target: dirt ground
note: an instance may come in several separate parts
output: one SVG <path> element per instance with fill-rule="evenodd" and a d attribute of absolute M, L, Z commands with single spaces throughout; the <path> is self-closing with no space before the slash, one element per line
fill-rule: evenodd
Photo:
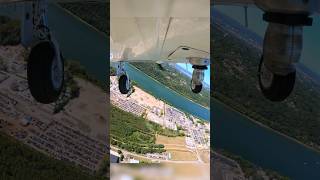
<path fill-rule="evenodd" d="M 193 161 L 197 160 L 197 158 L 195 154 L 196 153 L 190 152 L 192 151 L 180 150 L 168 150 L 166 151 L 171 153 L 171 155 L 172 159 L 170 160 L 181 161 Z"/>
<path fill-rule="evenodd" d="M 190 161 L 197 160 L 197 158 L 195 152 L 191 150 L 186 147 L 185 138 L 186 137 L 168 137 L 160 135 L 157 135 L 156 139 L 156 143 L 158 144 L 162 144 L 164 145 L 166 150 L 171 153 L 171 160 L 182 161 Z"/>
<path fill-rule="evenodd" d="M 201 156 L 202 161 L 206 163 L 210 163 L 210 150 L 199 150 L 200 158 Z"/>
<path fill-rule="evenodd" d="M 96 86 L 84 80 L 76 78 L 76 80 L 81 89 L 80 90 L 80 97 L 70 101 L 68 105 L 65 107 L 67 115 L 72 115 L 77 123 L 79 129 L 86 131 L 93 137 L 100 139 L 104 136 L 105 138 L 107 133 L 108 115 L 106 112 L 107 110 L 106 97 L 106 93 Z"/>
<path fill-rule="evenodd" d="M 171 144 L 181 145 L 185 146 L 186 145 L 185 141 L 185 137 L 168 137 L 160 135 L 157 135 L 156 139 L 156 143 L 159 144 L 164 144 L 164 145 L 168 144 L 172 145 Z"/>

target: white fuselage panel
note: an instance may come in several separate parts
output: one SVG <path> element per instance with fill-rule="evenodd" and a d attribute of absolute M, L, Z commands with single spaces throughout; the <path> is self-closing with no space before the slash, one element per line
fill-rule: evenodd
<path fill-rule="evenodd" d="M 160 61 L 183 62 L 192 57 L 205 58 L 210 59 L 210 4 L 209 0 L 165 0 L 161 1 L 151 0 L 111 0 L 110 5 L 111 10 L 110 27 L 110 45 L 111 61 Z M 181 47 L 186 47 L 190 50 L 185 50 Z M 182 6 L 184 1 L 187 6 Z"/>

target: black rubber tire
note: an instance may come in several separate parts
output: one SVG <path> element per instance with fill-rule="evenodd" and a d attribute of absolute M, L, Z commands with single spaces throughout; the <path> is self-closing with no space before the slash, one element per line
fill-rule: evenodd
<path fill-rule="evenodd" d="M 269 87 L 265 87 L 262 82 L 261 77 L 261 68 L 263 64 L 263 58 L 262 56 L 260 62 L 259 66 L 259 70 L 258 74 L 259 84 L 261 90 L 264 96 L 271 101 L 278 102 L 285 100 L 291 93 L 293 90 L 295 82 L 296 72 L 296 71 L 290 73 L 284 76 L 282 75 L 273 74 L 272 82 L 271 82 Z"/>
<path fill-rule="evenodd" d="M 62 77 L 62 82 L 59 86 L 59 88 L 54 88 L 54 84 L 53 84 L 51 76 L 52 76 L 51 72 L 51 68 L 55 54 L 55 50 L 53 42 L 48 41 L 42 41 L 33 47 L 31 51 L 28 59 L 27 70 L 27 75 L 29 88 L 32 95 L 38 102 L 45 104 L 53 103 L 58 99 L 63 87 L 63 81 L 64 77 Z M 62 73 L 64 72 L 63 61 L 62 55 L 60 58 L 62 65 Z"/>
<path fill-rule="evenodd" d="M 127 88 L 126 84 L 127 84 L 128 79 L 127 75 L 124 74 L 120 76 L 119 79 L 119 91 L 123 94 L 128 94 L 130 90 L 130 88 Z"/>
<path fill-rule="evenodd" d="M 202 90 L 202 84 L 198 85 L 195 85 L 195 88 L 193 88 L 191 87 L 192 92 L 197 94 L 201 92 Z"/>

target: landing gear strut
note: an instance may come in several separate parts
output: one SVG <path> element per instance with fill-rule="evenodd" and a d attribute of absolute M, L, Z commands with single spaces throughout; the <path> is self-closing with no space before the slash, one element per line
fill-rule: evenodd
<path fill-rule="evenodd" d="M 32 28 L 31 32 L 32 32 L 31 42 L 38 42 L 33 46 L 29 55 L 27 67 L 27 75 L 29 88 L 32 95 L 37 101 L 42 103 L 47 104 L 54 102 L 58 99 L 63 87 L 64 81 L 64 61 L 62 56 L 57 42 L 51 38 L 50 30 L 46 24 L 47 20 L 46 15 L 47 8 L 44 1 L 40 1 L 36 2 L 33 2 L 32 8 L 26 9 L 26 17 L 25 21 L 33 22 L 31 26 L 26 26 L 26 29 Z M 27 15 L 30 13 L 32 13 L 32 19 Z M 28 10 L 33 10 L 29 13 Z"/>
<path fill-rule="evenodd" d="M 189 61 L 193 66 L 192 65 L 193 70 L 194 68 L 191 81 L 191 89 L 193 93 L 200 93 L 203 87 L 204 73 L 204 72 L 207 68 L 207 67 L 210 63 L 209 64 L 209 59 L 195 58 L 190 58 Z"/>
<path fill-rule="evenodd" d="M 204 70 L 208 69 L 207 68 L 206 66 L 201 66 L 193 65 L 194 70 L 193 71 L 191 83 L 191 89 L 193 93 L 200 93 L 202 89 L 203 86 L 202 83 L 204 79 Z"/>
<path fill-rule="evenodd" d="M 303 25 L 312 25 L 312 20 L 305 14 L 286 14 L 266 12 L 263 17 L 265 21 L 269 22 L 268 27 L 265 34 L 263 48 L 263 53 L 259 65 L 258 76 L 259 84 L 261 91 L 266 98 L 272 101 L 283 101 L 290 95 L 294 87 L 296 74 L 296 69 L 294 64 L 299 61 L 302 49 L 302 39 Z"/>

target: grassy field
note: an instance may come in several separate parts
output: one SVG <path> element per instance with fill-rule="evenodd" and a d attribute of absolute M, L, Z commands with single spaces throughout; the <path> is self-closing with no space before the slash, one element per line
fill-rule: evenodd
<path fill-rule="evenodd" d="M 169 137 L 158 135 L 156 137 L 156 143 L 163 144 L 165 145 L 164 149 L 171 153 L 172 160 L 176 160 L 187 161 L 197 160 L 197 158 L 194 152 L 190 152 L 190 151 L 187 147 L 186 149 L 185 137 Z"/>
<path fill-rule="evenodd" d="M 161 152 L 166 151 L 163 149 L 163 145 L 155 143 L 155 136 L 156 132 L 154 128 L 154 124 L 147 120 L 143 118 L 124 111 L 114 106 L 111 106 L 110 114 L 110 132 L 111 144 L 131 152 L 135 152 L 141 154 L 156 152 Z"/>
<path fill-rule="evenodd" d="M 20 22 L 16 20 L 12 20 L 9 18 L 4 16 L 0 16 L 0 45 L 15 45 L 20 43 Z"/>
<path fill-rule="evenodd" d="M 156 143 L 161 144 L 171 144 L 186 145 L 185 141 L 185 137 L 170 137 L 159 135 L 157 135 L 156 138 Z"/>
<path fill-rule="evenodd" d="M 183 150 L 168 150 L 166 151 L 171 153 L 171 157 L 172 159 L 170 160 L 181 161 L 193 161 L 197 160 L 197 158 L 195 154 L 195 153 L 189 151 Z"/>
<path fill-rule="evenodd" d="M 123 149 L 140 154 L 151 153 L 158 153 L 165 152 L 164 145 L 156 141 L 156 135 L 159 134 L 163 135 L 163 140 L 165 135 L 166 138 L 183 138 L 178 131 L 171 130 L 163 127 L 148 120 L 143 117 L 140 117 L 122 110 L 112 105 L 110 112 L 111 116 L 110 117 L 110 132 L 111 144 L 120 148 Z"/>

